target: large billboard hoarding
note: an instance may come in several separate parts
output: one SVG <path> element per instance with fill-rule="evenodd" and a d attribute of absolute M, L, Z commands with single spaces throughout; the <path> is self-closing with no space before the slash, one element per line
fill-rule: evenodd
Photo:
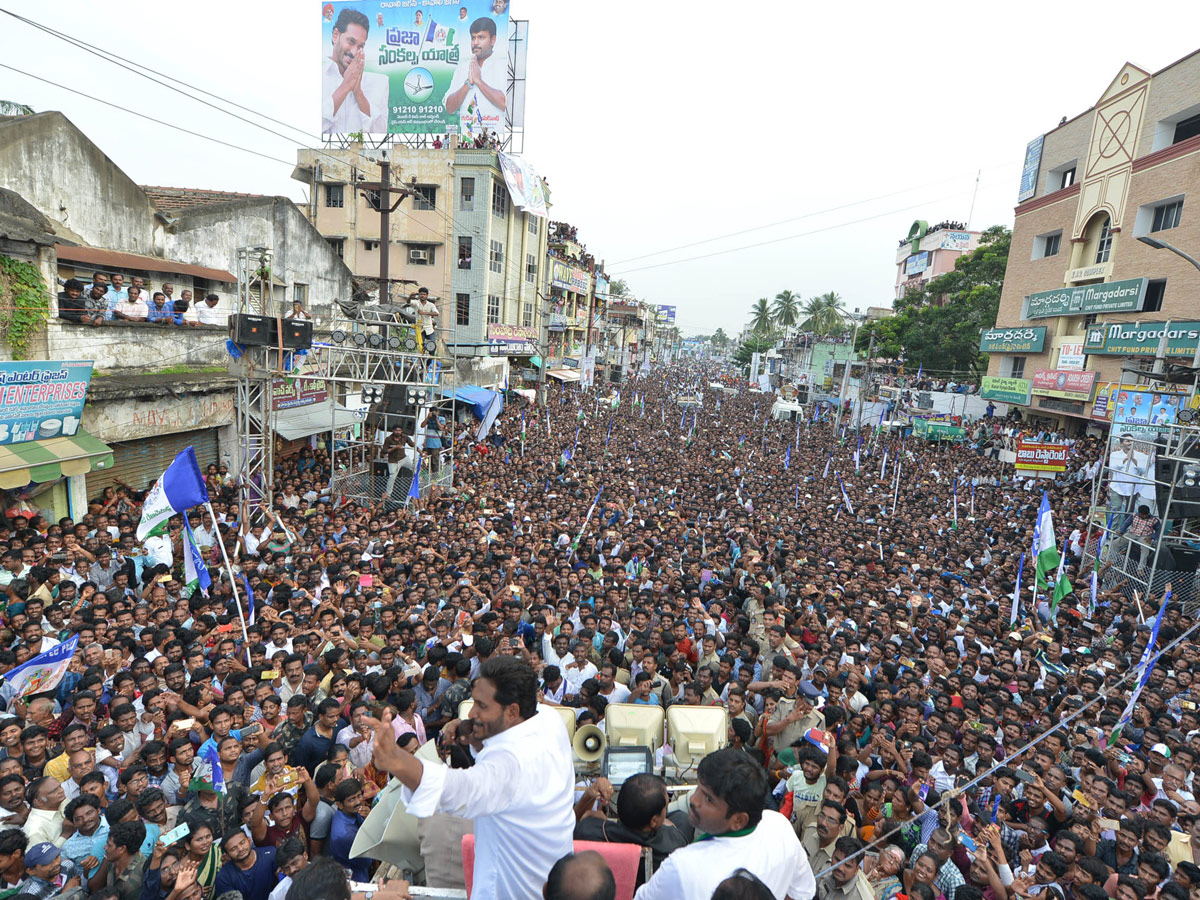
<path fill-rule="evenodd" d="M 94 363 L 87 361 L 0 362 L 0 446 L 72 435 L 78 432 Z"/>
<path fill-rule="evenodd" d="M 464 0 L 452 4 L 436 0 L 349 0 L 321 3 L 322 132 L 326 134 L 345 133 L 455 134 L 470 136 L 504 131 L 507 104 L 509 15 L 507 0 Z"/>
<path fill-rule="evenodd" d="M 1022 202 L 1033 197 L 1036 193 L 1044 140 L 1044 136 L 1039 136 L 1028 143 L 1022 171 L 1018 201 Z"/>
<path fill-rule="evenodd" d="M 984 352 L 1018 353 L 1027 352 L 1041 352 L 1045 346 L 1046 326 L 1029 326 L 1025 327 L 987 329 L 982 332 L 979 349 Z"/>
<path fill-rule="evenodd" d="M 659 324 L 673 326 L 676 320 L 676 306 L 672 305 L 665 305 L 659 304 L 656 310 L 656 322 Z"/>

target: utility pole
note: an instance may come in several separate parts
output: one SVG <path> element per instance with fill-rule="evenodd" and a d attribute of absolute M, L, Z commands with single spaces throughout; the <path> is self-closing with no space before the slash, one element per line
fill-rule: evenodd
<path fill-rule="evenodd" d="M 379 183 L 363 182 L 357 186 L 364 191 L 378 191 L 378 210 L 380 214 L 380 261 L 379 265 L 380 303 L 390 302 L 390 216 L 413 191 L 403 188 L 395 189 L 399 196 L 395 203 L 391 203 L 391 166 L 385 150 L 380 165 L 380 179 Z"/>
<path fill-rule="evenodd" d="M 546 388 L 546 372 L 549 362 L 549 299 L 539 292 L 535 294 L 543 306 L 541 312 L 541 342 L 539 348 L 542 355 L 542 364 L 539 369 L 538 382 L 538 403 L 543 407 L 547 405 Z"/>
<path fill-rule="evenodd" d="M 860 381 L 859 395 L 857 409 L 857 418 L 856 431 L 860 431 L 862 423 L 862 412 L 864 401 L 865 388 L 870 384 L 873 365 L 873 353 L 875 341 L 875 333 L 871 332 L 868 351 L 867 369 L 864 381 Z"/>

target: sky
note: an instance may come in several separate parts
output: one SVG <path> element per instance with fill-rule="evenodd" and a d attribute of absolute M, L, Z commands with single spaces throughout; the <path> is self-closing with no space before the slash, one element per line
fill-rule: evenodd
<path fill-rule="evenodd" d="M 804 298 L 835 290 L 851 310 L 892 302 L 897 246 L 915 219 L 969 221 L 972 228 L 1012 224 L 1025 146 L 1031 139 L 1091 107 L 1126 60 L 1153 72 L 1200 47 L 1200 6 L 1192 0 L 1162 0 L 1150 6 L 1095 0 L 1082 7 L 1053 2 L 907 4 L 872 0 L 820 5 L 787 0 L 734 4 L 694 0 L 512 0 L 512 16 L 531 21 L 524 154 L 550 184 L 554 218 L 573 223 L 590 252 L 646 302 L 677 305 L 677 323 L 685 335 L 740 331 L 755 300 L 788 289 Z M 318 0 L 209 0 L 203 4 L 78 0 L 0 0 L 0 7 L 82 40 L 96 50 L 190 83 L 216 96 L 205 99 L 250 121 L 243 121 L 163 88 L 5 15 L 0 23 L 0 98 L 62 111 L 138 183 L 274 194 L 304 199 L 303 185 L 289 179 L 298 146 L 320 146 Z M 155 124 L 101 100 L 162 120 Z M 235 145 L 222 147 L 184 129 Z"/>

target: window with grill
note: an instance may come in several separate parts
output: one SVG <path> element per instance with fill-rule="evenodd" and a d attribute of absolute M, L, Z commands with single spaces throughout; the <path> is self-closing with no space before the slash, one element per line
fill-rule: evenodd
<path fill-rule="evenodd" d="M 436 210 L 436 203 L 437 187 L 430 185 L 419 185 L 414 188 L 413 199 L 413 205 L 415 210 Z"/>
<path fill-rule="evenodd" d="M 1165 293 L 1166 279 L 1148 281 L 1142 312 L 1156 312 L 1162 309 Z"/>
<path fill-rule="evenodd" d="M 526 254 L 526 263 L 525 280 L 530 283 L 534 283 L 536 279 L 537 268 L 535 255 L 531 254 Z"/>
<path fill-rule="evenodd" d="M 457 264 L 459 269 L 472 269 L 472 264 L 473 241 L 471 237 L 467 236 L 459 236 L 458 241 L 458 262 Z"/>
<path fill-rule="evenodd" d="M 490 242 L 489 265 L 490 271 L 494 273 L 503 273 L 504 248 L 502 243 L 494 240 Z"/>
<path fill-rule="evenodd" d="M 1012 356 L 1010 360 L 1011 369 L 1009 377 L 1015 378 L 1019 378 L 1023 377 L 1026 361 L 1026 357 L 1022 356 Z"/>
<path fill-rule="evenodd" d="M 530 302 L 525 302 L 522 307 L 522 326 L 528 328 L 533 327 L 533 304 Z"/>
<path fill-rule="evenodd" d="M 470 295 L 466 293 L 456 293 L 456 324 L 459 326 L 470 326 Z"/>
<path fill-rule="evenodd" d="M 1178 227 L 1181 220 L 1183 201 L 1179 200 L 1155 207 L 1151 232 L 1156 232 Z"/>
<path fill-rule="evenodd" d="M 487 306 L 487 324 L 495 324 L 500 322 L 500 299 L 498 295 L 488 295 Z"/>
<path fill-rule="evenodd" d="M 381 197 L 379 189 L 369 189 L 364 191 L 364 198 L 368 206 L 372 209 L 378 211 L 380 210 Z"/>
<path fill-rule="evenodd" d="M 466 211 L 472 211 L 474 207 L 474 197 L 475 179 L 471 177 L 464 177 L 460 179 L 460 209 Z"/>
<path fill-rule="evenodd" d="M 529 233 L 536 236 L 539 232 L 539 224 L 538 217 L 531 214 L 527 214 L 527 226 Z"/>
<path fill-rule="evenodd" d="M 509 199 L 506 185 L 500 182 L 493 182 L 492 203 L 492 211 L 495 216 L 503 218 L 507 215 Z"/>
<path fill-rule="evenodd" d="M 344 205 L 344 189 L 343 185 L 337 184 L 327 184 L 325 187 L 325 206 L 333 208 L 342 208 Z"/>

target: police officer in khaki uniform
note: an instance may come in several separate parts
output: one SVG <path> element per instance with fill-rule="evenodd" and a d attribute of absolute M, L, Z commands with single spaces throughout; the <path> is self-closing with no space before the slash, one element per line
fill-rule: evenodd
<path fill-rule="evenodd" d="M 860 857 L 855 855 L 862 849 L 863 844 L 859 839 L 852 837 L 839 837 L 835 843 L 831 859 L 832 872 L 818 879 L 817 892 L 817 900 L 875 900 L 875 894 L 870 882 L 860 868 L 859 863 Z"/>
<path fill-rule="evenodd" d="M 808 681 L 797 683 L 796 671 L 791 668 L 779 668 L 776 673 L 783 684 L 783 695 L 779 700 L 771 717 L 764 727 L 765 733 L 772 738 L 772 749 L 776 754 L 803 737 L 810 729 L 825 729 L 825 720 L 823 714 L 814 708 L 814 701 L 820 696 L 818 690 Z"/>

